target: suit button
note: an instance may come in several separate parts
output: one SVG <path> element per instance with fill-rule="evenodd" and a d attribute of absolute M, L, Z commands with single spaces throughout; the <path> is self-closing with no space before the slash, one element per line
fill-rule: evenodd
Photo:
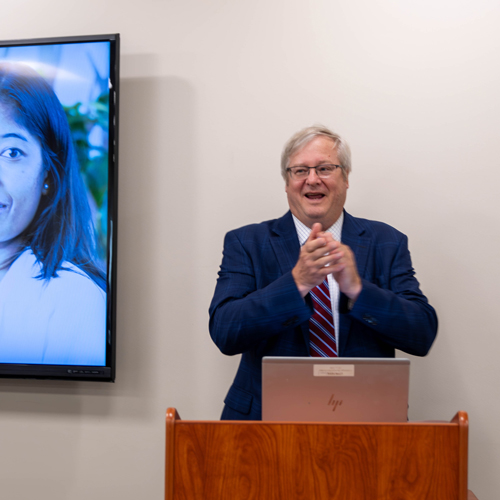
<path fill-rule="evenodd" d="M 372 326 L 374 326 L 378 324 L 377 320 L 373 317 L 371 315 L 365 314 L 362 317 L 365 322 Z"/>
<path fill-rule="evenodd" d="M 293 316 L 293 317 L 289 319 L 282 323 L 282 327 L 283 326 L 287 327 L 292 325 L 298 322 L 298 318 L 297 316 Z"/>

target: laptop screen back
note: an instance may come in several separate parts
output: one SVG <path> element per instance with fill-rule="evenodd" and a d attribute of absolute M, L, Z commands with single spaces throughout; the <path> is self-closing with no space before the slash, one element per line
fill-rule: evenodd
<path fill-rule="evenodd" d="M 264 357 L 262 363 L 262 419 L 268 421 L 312 421 L 335 422 L 406 422 L 408 410 L 409 374 L 410 360 L 401 358 L 346 358 Z"/>

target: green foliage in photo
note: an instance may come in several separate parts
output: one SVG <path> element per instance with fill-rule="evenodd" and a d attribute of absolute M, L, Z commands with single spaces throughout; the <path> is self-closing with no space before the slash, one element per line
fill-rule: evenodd
<path fill-rule="evenodd" d="M 80 103 L 64 107 L 71 131 L 76 151 L 81 173 L 89 195 L 89 201 L 96 231 L 96 242 L 98 257 L 103 263 L 106 261 L 107 249 L 108 170 L 108 128 L 109 106 L 109 95 L 106 91 L 96 100 L 91 102 L 84 106 Z M 94 140 L 90 141 L 90 136 L 97 131 L 100 145 Z"/>

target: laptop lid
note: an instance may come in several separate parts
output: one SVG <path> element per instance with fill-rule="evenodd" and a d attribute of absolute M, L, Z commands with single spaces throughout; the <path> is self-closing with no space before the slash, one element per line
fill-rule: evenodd
<path fill-rule="evenodd" d="M 410 360 L 405 358 L 323 358 L 301 357 L 264 357 L 262 361 L 262 419 L 268 421 L 312 421 L 335 422 L 406 422 L 408 410 L 409 372 Z"/>

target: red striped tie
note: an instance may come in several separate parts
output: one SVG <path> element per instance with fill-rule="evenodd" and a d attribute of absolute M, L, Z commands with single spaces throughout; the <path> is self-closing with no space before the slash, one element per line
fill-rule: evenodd
<path fill-rule="evenodd" d="M 332 314 L 329 288 L 327 278 L 324 282 L 312 289 L 310 293 L 313 302 L 314 314 L 309 320 L 310 354 L 313 357 L 338 357 L 333 318 Z"/>

